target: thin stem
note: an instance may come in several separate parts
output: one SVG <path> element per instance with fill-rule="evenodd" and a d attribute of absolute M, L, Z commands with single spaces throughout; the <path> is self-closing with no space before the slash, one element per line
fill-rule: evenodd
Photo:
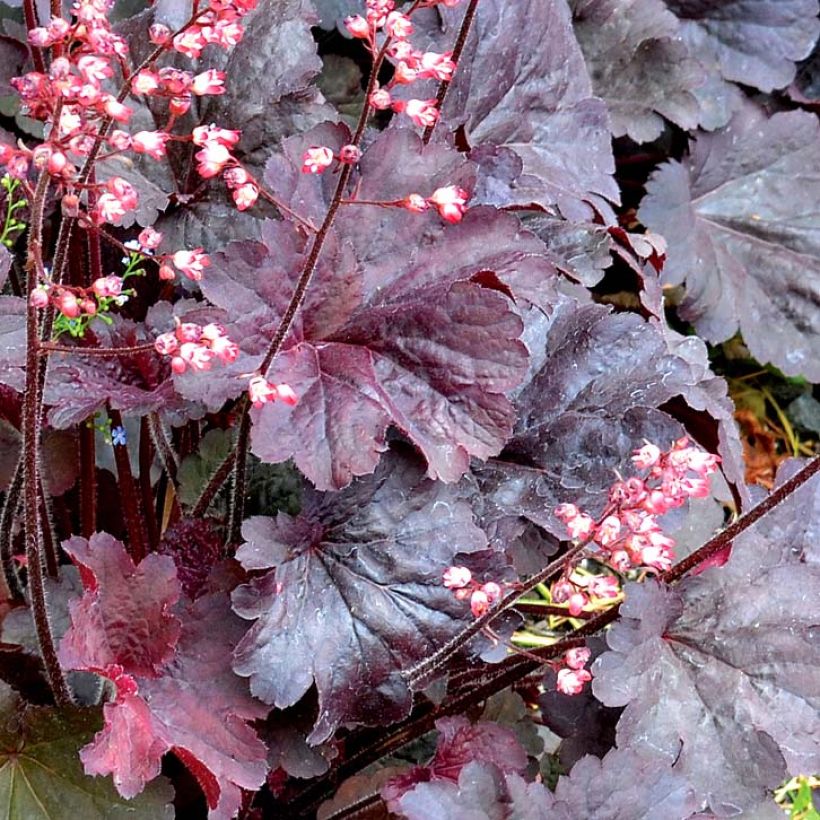
<path fill-rule="evenodd" d="M 43 528 L 43 543 L 46 570 L 50 578 L 57 578 L 58 574 L 57 536 L 50 499 L 47 495 L 41 477 L 40 478 L 39 492 L 40 496 L 41 517 Z"/>
<path fill-rule="evenodd" d="M 136 483 L 133 476 L 127 446 L 114 444 L 113 448 L 123 513 L 129 538 L 131 556 L 135 564 L 141 563 L 146 554 L 146 541 Z M 108 412 L 113 428 L 119 427 L 124 429 L 122 417 L 120 411 L 109 407 Z"/>
<path fill-rule="evenodd" d="M 477 10 L 478 0 L 470 0 L 463 19 L 453 50 L 451 60 L 458 66 Z M 436 97 L 436 109 L 441 112 L 450 86 L 453 78 L 449 80 L 443 80 L 439 86 Z M 425 129 L 422 139 L 424 146 L 429 143 L 436 125 L 435 121 Z"/>
<path fill-rule="evenodd" d="M 153 412 L 148 417 L 148 427 L 150 436 L 157 454 L 168 477 L 176 492 L 176 481 L 179 461 L 166 435 L 161 419 L 157 413 Z"/>
<path fill-rule="evenodd" d="M 55 353 L 67 353 L 81 355 L 105 357 L 112 358 L 121 356 L 136 355 L 155 350 L 155 342 L 142 343 L 138 345 L 112 348 L 102 347 L 85 347 L 64 345 L 56 343 L 44 342 L 40 345 L 39 355 L 46 356 Z"/>
<path fill-rule="evenodd" d="M 30 30 L 39 26 L 38 12 L 36 6 L 36 0 L 24 0 L 24 17 L 26 29 Z M 30 46 L 35 70 L 42 75 L 46 72 L 44 59 L 42 51 L 39 47 Z"/>
<path fill-rule="evenodd" d="M 39 365 L 38 347 L 39 342 L 38 313 L 34 305 L 27 306 L 26 384 L 23 407 L 23 447 L 25 539 L 31 608 L 40 650 L 48 679 L 58 707 L 71 702 L 71 695 L 59 664 L 49 618 L 42 565 L 43 555 L 39 494 L 40 429 L 41 369 Z M 42 268 L 42 228 L 44 205 L 49 186 L 49 175 L 42 171 L 32 204 L 31 230 L 27 263 L 27 292 L 31 292 L 37 285 L 39 272 Z"/>
<path fill-rule="evenodd" d="M 234 449 L 219 466 L 212 475 L 199 498 L 194 505 L 190 515 L 194 518 L 200 518 L 206 514 L 211 503 L 224 483 L 230 476 L 234 466 L 236 452 Z"/>
<path fill-rule="evenodd" d="M 257 187 L 261 197 L 275 206 L 280 212 L 289 216 L 291 220 L 297 223 L 312 233 L 316 233 L 318 229 L 310 220 L 303 217 L 298 214 L 286 205 L 278 198 L 265 188 L 259 181 L 254 178 L 253 181 Z"/>
<path fill-rule="evenodd" d="M 10 597 L 16 600 L 23 600 L 24 596 L 13 555 L 13 525 L 21 500 L 21 494 L 23 483 L 23 462 L 21 458 L 16 466 L 6 493 L 3 506 L 0 512 L 0 560 L 2 564 L 4 582 L 9 591 Z"/>
<path fill-rule="evenodd" d="M 687 557 L 669 569 L 661 578 L 668 583 L 677 581 L 690 571 L 722 550 L 730 546 L 737 536 L 753 525 L 769 512 L 780 504 L 797 489 L 820 471 L 820 456 L 817 456 L 800 469 L 797 473 L 768 495 L 765 499 L 720 533 L 715 536 Z"/>
<path fill-rule="evenodd" d="M 241 539 L 241 526 L 244 519 L 245 502 L 246 498 L 247 453 L 250 428 L 250 416 L 248 412 L 242 412 L 235 451 L 237 455 L 233 475 L 232 502 L 230 506 L 230 518 L 226 546 L 238 544 Z"/>

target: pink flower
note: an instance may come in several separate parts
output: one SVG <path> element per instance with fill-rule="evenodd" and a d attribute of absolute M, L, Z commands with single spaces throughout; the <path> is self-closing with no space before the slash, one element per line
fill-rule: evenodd
<path fill-rule="evenodd" d="M 591 656 L 591 651 L 586 647 L 578 647 L 569 650 L 565 653 L 564 660 L 567 666 L 571 669 L 576 670 L 583 669 L 588 662 Z"/>
<path fill-rule="evenodd" d="M 466 210 L 466 204 L 468 197 L 467 192 L 457 186 L 451 185 L 436 190 L 427 200 L 436 207 L 441 217 L 447 221 L 452 223 L 456 223 L 460 222 Z"/>
<path fill-rule="evenodd" d="M 295 391 L 287 384 L 280 384 L 276 386 L 279 400 L 290 406 L 296 405 L 298 401 L 298 397 Z"/>
<path fill-rule="evenodd" d="M 567 529 L 569 534 L 572 539 L 580 540 L 588 538 L 594 532 L 595 524 L 594 520 L 588 515 L 580 513 L 572 519 L 566 522 Z"/>
<path fill-rule="evenodd" d="M 108 136 L 108 144 L 115 150 L 124 151 L 130 149 L 131 145 L 131 135 L 124 131 L 115 128 Z"/>
<path fill-rule="evenodd" d="M 227 148 L 222 144 L 215 142 L 209 142 L 203 149 L 195 154 L 197 162 L 197 171 L 199 175 L 205 179 L 211 178 L 220 174 L 228 163 L 233 161 L 233 157 Z"/>
<path fill-rule="evenodd" d="M 153 158 L 158 160 L 162 158 L 166 155 L 166 144 L 168 140 L 168 134 L 160 131 L 140 131 L 133 135 L 132 140 L 132 146 L 134 151 L 138 153 L 145 153 Z"/>
<path fill-rule="evenodd" d="M 414 27 L 410 19 L 405 15 L 397 11 L 393 11 L 388 14 L 385 24 L 385 31 L 392 37 L 399 40 L 404 40 L 413 35 Z"/>
<path fill-rule="evenodd" d="M 585 684 L 592 679 L 592 675 L 588 670 L 582 669 L 572 669 L 564 668 L 559 671 L 557 677 L 556 690 L 566 695 L 578 695 L 583 689 Z"/>
<path fill-rule="evenodd" d="M 132 93 L 136 95 L 151 95 L 159 89 L 160 85 L 159 75 L 155 72 L 148 69 L 143 69 L 132 79 L 131 86 Z"/>
<path fill-rule="evenodd" d="M 653 568 L 663 572 L 669 569 L 672 565 L 673 555 L 669 550 L 662 546 L 651 545 L 643 548 L 640 552 L 640 563 L 645 566 Z"/>
<path fill-rule="evenodd" d="M 128 122 L 133 112 L 132 109 L 120 102 L 112 96 L 108 96 L 103 104 L 103 108 L 106 115 L 117 122 Z"/>
<path fill-rule="evenodd" d="M 211 265 L 209 256 L 203 252 L 203 248 L 200 247 L 191 251 L 184 250 L 178 251 L 172 255 L 172 260 L 175 267 L 187 277 L 195 281 L 201 280 L 205 268 Z"/>
<path fill-rule="evenodd" d="M 43 285 L 39 285 L 31 291 L 29 298 L 29 304 L 38 309 L 45 308 L 49 303 L 49 290 L 47 286 Z"/>
<path fill-rule="evenodd" d="M 225 88 L 224 84 L 225 76 L 225 72 L 211 69 L 195 76 L 191 88 L 192 93 L 198 96 L 209 95 L 220 95 L 225 93 Z"/>
<path fill-rule="evenodd" d="M 222 336 L 211 341 L 210 348 L 213 353 L 224 363 L 231 363 L 236 360 L 240 352 L 237 344 L 224 336 Z"/>
<path fill-rule="evenodd" d="M 136 208 L 138 204 L 138 196 L 136 191 L 132 185 L 124 179 L 119 177 L 111 177 L 106 183 L 106 187 L 109 192 L 120 200 L 123 206 L 127 210 L 132 210 Z"/>
<path fill-rule="evenodd" d="M 201 55 L 201 53 L 207 43 L 200 28 L 194 26 L 173 37 L 173 48 L 177 51 L 192 59 L 198 59 Z"/>
<path fill-rule="evenodd" d="M 473 592 L 470 598 L 470 605 L 472 613 L 475 617 L 480 617 L 486 613 L 490 607 L 490 601 L 488 595 L 481 588 Z"/>
<path fill-rule="evenodd" d="M 404 198 L 401 203 L 402 207 L 414 213 L 422 213 L 428 210 L 430 206 L 427 201 L 420 194 L 412 193 Z"/>
<path fill-rule="evenodd" d="M 468 568 L 461 566 L 450 566 L 444 573 L 444 586 L 450 589 L 457 589 L 465 587 L 472 581 L 472 574 Z"/>
<path fill-rule="evenodd" d="M 372 92 L 369 98 L 369 102 L 370 106 L 377 110 L 385 110 L 391 107 L 392 99 L 389 91 L 383 88 L 379 88 Z"/>
<path fill-rule="evenodd" d="M 206 126 L 199 126 L 193 129 L 192 135 L 194 144 L 203 147 L 211 143 L 216 143 L 229 148 L 235 146 L 239 141 L 241 136 L 241 132 L 237 130 L 226 129 L 218 127 L 213 124 Z"/>
<path fill-rule="evenodd" d="M 313 146 L 306 150 L 303 156 L 302 173 L 320 174 L 332 164 L 334 157 L 333 152 L 330 148 L 323 146 Z"/>
<path fill-rule="evenodd" d="M 418 78 L 418 72 L 405 61 L 401 61 L 396 65 L 394 73 L 393 80 L 394 84 L 405 85 L 415 82 Z"/>
<path fill-rule="evenodd" d="M 180 374 L 184 373 L 187 368 L 187 364 L 183 358 L 179 356 L 174 356 L 171 361 L 171 365 L 172 371 L 176 374 Z"/>
<path fill-rule="evenodd" d="M 202 336 L 202 328 L 200 325 L 193 323 L 179 323 L 176 328 L 175 333 L 177 339 L 181 342 L 193 342 L 198 343 Z"/>
<path fill-rule="evenodd" d="M 339 162 L 346 164 L 355 164 L 361 159 L 361 150 L 355 145 L 349 144 L 342 147 L 339 151 Z"/>
<path fill-rule="evenodd" d="M 152 227 L 147 227 L 142 230 L 138 236 L 138 241 L 141 249 L 145 251 L 153 251 L 159 246 L 163 238 L 163 234 L 157 231 Z"/>
<path fill-rule="evenodd" d="M 424 52 L 420 58 L 420 64 L 418 67 L 418 75 L 420 79 L 426 79 L 430 78 L 442 81 L 448 81 L 452 79 L 456 66 L 452 59 L 452 52 L 448 52 L 441 54 L 433 52 Z"/>
<path fill-rule="evenodd" d="M 655 444 L 647 443 L 645 446 L 635 451 L 632 457 L 633 463 L 640 469 L 647 469 L 655 465 L 659 461 L 661 453 L 660 449 Z"/>
<path fill-rule="evenodd" d="M 570 595 L 567 601 L 569 614 L 574 617 L 576 617 L 581 614 L 589 602 L 587 596 L 581 592 L 575 592 Z"/>
<path fill-rule="evenodd" d="M 191 342 L 186 342 L 181 345 L 179 351 L 180 357 L 190 366 L 196 370 L 209 370 L 211 366 L 211 362 L 215 355 L 211 349 L 203 345 Z"/>
<path fill-rule="evenodd" d="M 253 207 L 257 201 L 259 196 L 259 189 L 253 182 L 237 187 L 232 193 L 232 197 L 239 211 L 243 211 Z"/>
<path fill-rule="evenodd" d="M 610 546 L 617 541 L 620 535 L 621 527 L 621 522 L 616 516 L 610 515 L 605 518 L 597 528 L 596 539 L 602 546 L 606 547 Z"/>
<path fill-rule="evenodd" d="M 431 99 L 425 100 L 411 99 L 397 108 L 398 103 L 394 104 L 394 110 L 405 113 L 413 122 L 416 126 L 423 127 L 429 127 L 434 125 L 438 120 L 439 116 L 439 112 L 436 106 L 436 99 Z"/>
<path fill-rule="evenodd" d="M 95 207 L 91 215 L 92 219 L 97 225 L 105 222 L 113 224 L 119 224 L 126 211 L 122 203 L 114 194 L 108 193 L 104 193 L 99 196 Z"/>
<path fill-rule="evenodd" d="M 248 383 L 248 393 L 249 399 L 255 408 L 259 408 L 268 402 L 275 401 L 278 396 L 278 392 L 277 388 L 260 375 L 251 377 Z"/>
<path fill-rule="evenodd" d="M 179 346 L 178 341 L 174 333 L 168 332 L 160 335 L 156 338 L 154 344 L 155 348 L 160 355 L 170 355 L 176 352 Z"/>
<path fill-rule="evenodd" d="M 587 588 L 590 596 L 594 598 L 609 599 L 616 598 L 620 593 L 620 586 L 618 580 L 614 576 L 608 575 L 603 576 L 596 576 L 591 579 Z"/>
<path fill-rule="evenodd" d="M 354 38 L 365 39 L 370 36 L 370 26 L 365 18 L 359 15 L 355 15 L 344 18 L 344 24 L 348 31 Z"/>
<path fill-rule="evenodd" d="M 482 585 L 481 589 L 486 595 L 490 603 L 493 603 L 501 598 L 502 591 L 500 586 L 496 582 L 490 581 Z"/>
<path fill-rule="evenodd" d="M 113 71 L 108 60 L 96 55 L 85 54 L 77 59 L 77 68 L 84 79 L 88 82 L 94 84 L 98 84 L 113 76 Z"/>
<path fill-rule="evenodd" d="M 80 315 L 81 311 L 79 304 L 74 294 L 64 290 L 57 298 L 56 303 L 56 307 L 62 314 L 68 318 L 76 318 Z"/>
<path fill-rule="evenodd" d="M 167 45 L 171 40 L 172 31 L 167 26 L 160 24 L 152 24 L 149 29 L 149 38 L 152 43 L 156 45 Z"/>
<path fill-rule="evenodd" d="M 97 278 L 92 285 L 92 289 L 97 296 L 102 297 L 115 297 L 120 295 L 122 290 L 122 278 L 113 274 L 108 276 Z"/>

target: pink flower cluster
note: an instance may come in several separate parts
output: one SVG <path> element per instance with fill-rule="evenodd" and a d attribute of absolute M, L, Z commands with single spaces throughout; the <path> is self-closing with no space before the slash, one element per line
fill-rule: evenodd
<path fill-rule="evenodd" d="M 455 591 L 456 599 L 463 600 L 469 598 L 472 613 L 476 618 L 484 615 L 496 601 L 502 597 L 502 586 L 493 581 L 481 583 L 473 579 L 471 571 L 467 568 L 462 566 L 454 566 L 449 568 L 444 572 L 443 579 L 444 586 Z"/>
<path fill-rule="evenodd" d="M 589 660 L 592 653 L 585 646 L 568 650 L 563 658 L 564 667 L 559 669 L 557 675 L 556 689 L 566 695 L 578 695 L 583 689 L 584 685 L 592 679 L 592 675 L 585 667 Z"/>
<path fill-rule="evenodd" d="M 378 32 L 390 38 L 386 52 L 395 65 L 394 76 L 387 87 L 376 87 L 369 96 L 368 104 L 378 110 L 391 109 L 397 113 L 405 113 L 418 127 L 430 127 L 438 121 L 439 113 L 435 99 L 394 100 L 391 91 L 395 86 L 411 84 L 419 80 L 431 79 L 446 81 L 452 79 L 455 68 L 451 53 L 422 52 L 414 48 L 409 41 L 414 32 L 414 26 L 409 16 L 395 10 L 395 0 L 367 0 L 366 16 L 357 15 L 346 18 L 344 22 L 349 33 L 354 37 L 362 40 L 373 55 L 379 51 Z M 452 7 L 458 4 L 459 0 L 444 0 L 440 4 Z M 436 5 L 435 0 L 425 5 Z"/>
<path fill-rule="evenodd" d="M 171 367 L 174 373 L 181 374 L 189 367 L 193 370 L 210 370 L 212 359 L 216 358 L 225 363 L 232 363 L 239 354 L 239 347 L 228 338 L 223 327 L 212 322 L 203 327 L 194 323 L 183 323 L 178 320 L 175 331 L 162 334 L 155 339 L 155 349 L 162 355 L 171 356 Z"/>
<path fill-rule="evenodd" d="M 248 396 L 254 408 L 259 408 L 267 403 L 279 400 L 291 406 L 297 403 L 298 397 L 291 387 L 285 384 L 273 384 L 260 374 L 256 374 L 249 379 L 248 388 Z"/>
<path fill-rule="evenodd" d="M 708 496 L 709 490 L 709 477 L 717 468 L 719 457 L 690 446 L 689 438 L 685 437 L 675 442 L 668 452 L 662 452 L 656 445 L 648 443 L 634 453 L 632 460 L 636 467 L 647 472 L 645 479 L 636 477 L 616 481 L 610 490 L 607 512 L 598 523 L 572 504 L 560 504 L 555 511 L 556 516 L 563 521 L 572 539 L 591 541 L 604 561 L 620 573 L 634 567 L 647 567 L 660 571 L 668 570 L 674 558 L 674 540 L 663 533 L 656 517 L 684 504 L 688 498 Z"/>
<path fill-rule="evenodd" d="M 554 513 L 564 523 L 571 538 L 589 543 L 597 558 L 620 574 L 639 567 L 662 572 L 670 568 L 674 559 L 675 540 L 663 532 L 657 518 L 670 510 L 682 506 L 688 498 L 708 496 L 709 490 L 709 477 L 717 468 L 720 458 L 691 446 L 689 439 L 685 437 L 674 442 L 668 452 L 662 452 L 656 445 L 649 443 L 633 453 L 632 461 L 637 468 L 647 472 L 644 478 L 635 477 L 615 482 L 609 491 L 609 503 L 603 516 L 597 521 L 573 504 L 560 504 Z M 576 617 L 586 610 L 595 599 L 617 598 L 619 587 L 617 579 L 610 575 L 582 576 L 569 567 L 551 587 L 552 602 L 568 604 L 569 615 Z"/>
<path fill-rule="evenodd" d="M 459 223 L 467 209 L 467 202 L 470 195 L 463 189 L 454 185 L 449 185 L 435 190 L 431 196 L 425 198 L 415 193 L 409 195 L 398 203 L 406 209 L 416 213 L 422 213 L 433 207 L 437 210 L 440 216 L 449 223 Z"/>

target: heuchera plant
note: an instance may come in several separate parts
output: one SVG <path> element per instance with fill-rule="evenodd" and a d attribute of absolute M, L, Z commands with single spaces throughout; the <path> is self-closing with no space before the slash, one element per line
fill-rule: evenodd
<path fill-rule="evenodd" d="M 740 334 L 755 358 L 803 380 L 818 380 L 820 137 L 816 71 L 817 0 L 287 0 L 25 1 L 1 6 L 3 228 L 0 243 L 0 801 L 10 817 L 235 817 L 596 818 L 769 816 L 778 785 L 820 772 L 820 615 L 820 458 L 785 463 L 770 494 L 745 484 L 742 451 L 725 382 L 711 370 L 707 346 Z"/>

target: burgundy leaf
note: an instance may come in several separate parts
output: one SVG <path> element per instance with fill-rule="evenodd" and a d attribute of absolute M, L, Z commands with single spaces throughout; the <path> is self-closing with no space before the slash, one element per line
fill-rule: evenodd
<path fill-rule="evenodd" d="M 293 332 L 271 368 L 271 381 L 288 383 L 300 397 L 296 407 L 273 403 L 253 412 L 252 450 L 265 461 L 279 462 L 291 458 L 319 489 L 344 487 L 355 476 L 372 472 L 384 447 L 385 430 L 392 424 L 406 434 L 427 457 L 430 476 L 456 481 L 468 467 L 470 456 L 486 457 L 499 451 L 511 428 L 513 410 L 504 392 L 516 385 L 524 370 L 527 353 L 518 338 L 522 326 L 503 290 L 505 282 L 528 298 L 554 291 L 555 272 L 538 239 L 519 230 L 515 218 L 487 209 L 476 209 L 461 224 L 444 229 L 437 223 L 416 257 L 407 258 L 403 248 L 376 261 L 356 259 L 333 233 Z M 290 293 L 282 281 L 294 281 L 303 263 L 306 243 L 299 232 L 287 223 L 266 223 L 263 243 L 236 243 L 217 258 L 202 291 L 214 303 L 240 315 L 232 331 L 248 353 L 260 356 L 275 331 Z M 368 254 L 361 230 L 351 238 Z"/>
<path fill-rule="evenodd" d="M 809 215 L 820 193 L 820 129 L 815 116 L 802 112 L 779 113 L 768 119 L 752 105 L 747 105 L 724 131 L 699 136 L 688 161 L 665 163 L 650 180 L 640 211 L 641 221 L 667 238 L 670 247 L 663 277 L 666 284 L 686 284 L 686 298 L 679 311 L 710 342 L 729 340 L 739 328 L 752 354 L 760 361 L 771 361 L 787 374 L 820 378 L 820 247 Z M 782 184 L 784 178 L 791 180 L 785 190 Z"/>
<path fill-rule="evenodd" d="M 611 176 L 614 170 L 606 105 L 594 95 L 584 59 L 572 29 L 571 17 L 566 0 L 525 0 L 511 4 L 500 0 L 482 0 L 442 113 L 445 124 L 453 129 L 463 125 L 470 147 L 492 146 L 508 149 L 523 162 L 522 173 L 507 191 L 507 200 L 491 199 L 498 206 L 535 204 L 547 208 L 557 205 L 565 217 L 582 220 L 592 214 L 588 203 L 605 214 L 610 214 L 609 202 L 618 201 L 618 189 Z M 445 34 L 429 26 L 435 51 L 452 50 L 455 28 L 464 12 L 459 8 L 444 13 L 448 24 Z"/>
<path fill-rule="evenodd" d="M 713 61 L 717 64 L 721 75 L 727 80 L 754 87 L 767 92 L 788 85 L 795 73 L 795 63 L 808 55 L 820 30 L 817 18 L 818 4 L 815 0 L 723 0 L 705 3 L 701 0 L 665 0 L 666 4 L 682 21 L 681 32 L 692 53 L 708 65 Z"/>
<path fill-rule="evenodd" d="M 668 589 L 654 583 L 628 586 L 621 620 L 607 635 L 611 650 L 593 666 L 593 691 L 607 706 L 626 706 L 617 731 L 618 743 L 648 757 L 668 760 L 720 817 L 750 809 L 789 774 L 817 770 L 820 765 L 818 702 L 816 671 L 820 658 L 817 640 L 816 600 L 820 599 L 820 571 L 813 536 L 818 527 L 820 482 L 815 477 L 736 540 L 728 562 Z"/>
<path fill-rule="evenodd" d="M 683 432 L 678 422 L 660 408 L 678 395 L 698 410 L 706 408 L 720 419 L 714 444 L 719 444 L 733 482 L 743 480 L 737 436 L 725 398 L 725 386 L 709 373 L 704 348 L 697 340 L 677 338 L 657 323 L 647 323 L 634 314 L 613 314 L 601 306 L 564 300 L 549 318 L 534 310 L 529 314 L 524 339 L 531 348 L 532 360 L 529 376 L 514 398 L 519 417 L 513 435 L 500 456 L 473 468 L 482 494 L 476 499 L 483 527 L 522 516 L 558 537 L 565 537 L 565 529 L 552 515 L 557 503 L 572 502 L 596 514 L 602 510 L 616 470 L 624 470 L 631 452 L 647 439 L 665 447 Z"/>
<path fill-rule="evenodd" d="M 85 593 L 81 600 L 70 603 L 71 626 L 60 644 L 60 663 L 67 668 L 99 672 L 117 664 L 129 675 L 151 677 L 161 674 L 161 669 L 173 655 L 180 632 L 180 620 L 170 611 L 181 594 L 173 561 L 167 556 L 149 555 L 136 567 L 122 544 L 106 533 L 96 533 L 88 540 L 75 535 L 62 545 L 80 571 Z"/>
<path fill-rule="evenodd" d="M 703 69 L 689 54 L 681 39 L 678 21 L 661 0 L 570 0 L 575 20 L 575 30 L 588 67 L 596 94 L 606 101 L 611 119 L 612 134 L 617 137 L 627 135 L 639 143 L 654 140 L 662 133 L 666 119 L 685 129 L 697 127 L 699 120 L 700 108 L 694 92 L 705 80 Z"/>
<path fill-rule="evenodd" d="M 590 755 L 585 757 L 575 764 L 568 776 L 559 778 L 549 818 L 610 818 L 614 820 L 653 820 L 658 817 L 687 818 L 700 808 L 700 802 L 684 777 L 674 771 L 666 761 L 645 758 L 629 750 L 612 749 L 602 760 Z"/>
<path fill-rule="evenodd" d="M 250 697 L 245 683 L 230 670 L 230 656 L 244 629 L 241 621 L 231 614 L 226 593 L 216 591 L 178 609 L 184 623 L 176 653 L 156 677 L 134 678 L 113 666 L 101 671 L 117 685 L 117 699 L 104 706 L 105 726 L 80 754 L 88 774 L 112 774 L 119 793 L 128 798 L 140 792 L 159 772 L 162 755 L 171 750 L 194 775 L 205 793 L 212 819 L 227 820 L 235 816 L 241 804 L 241 789 L 256 790 L 263 784 L 267 772 L 266 749 L 248 722 L 265 717 L 268 709 Z M 72 663 L 83 664 L 81 657 Z"/>
<path fill-rule="evenodd" d="M 464 767 L 473 762 L 491 764 L 506 773 L 522 773 L 528 764 L 527 756 L 511 729 L 488 721 L 481 721 L 473 724 L 464 717 L 442 718 L 435 723 L 440 734 L 434 758 L 425 766 L 417 767 L 390 780 L 380 791 L 391 810 L 397 811 L 401 797 L 419 783 L 446 779 L 456 784 Z"/>
<path fill-rule="evenodd" d="M 275 568 L 234 593 L 234 606 L 241 616 L 257 620 L 237 648 L 234 669 L 251 679 L 251 692 L 281 709 L 296 703 L 314 683 L 319 695 L 319 716 L 308 742 L 324 741 L 342 723 L 380 724 L 397 720 L 409 712 L 412 697 L 402 673 L 459 631 L 468 619 L 467 607 L 442 585 L 442 574 L 458 552 L 471 552 L 487 545 L 483 533 L 473 524 L 469 506 L 461 500 L 458 488 L 425 479 L 419 461 L 393 453 L 383 458 L 376 474 L 332 495 L 307 493 L 301 515 L 295 519 L 280 513 L 276 519 L 253 517 L 242 527 L 246 541 L 236 555 L 247 569 Z"/>

